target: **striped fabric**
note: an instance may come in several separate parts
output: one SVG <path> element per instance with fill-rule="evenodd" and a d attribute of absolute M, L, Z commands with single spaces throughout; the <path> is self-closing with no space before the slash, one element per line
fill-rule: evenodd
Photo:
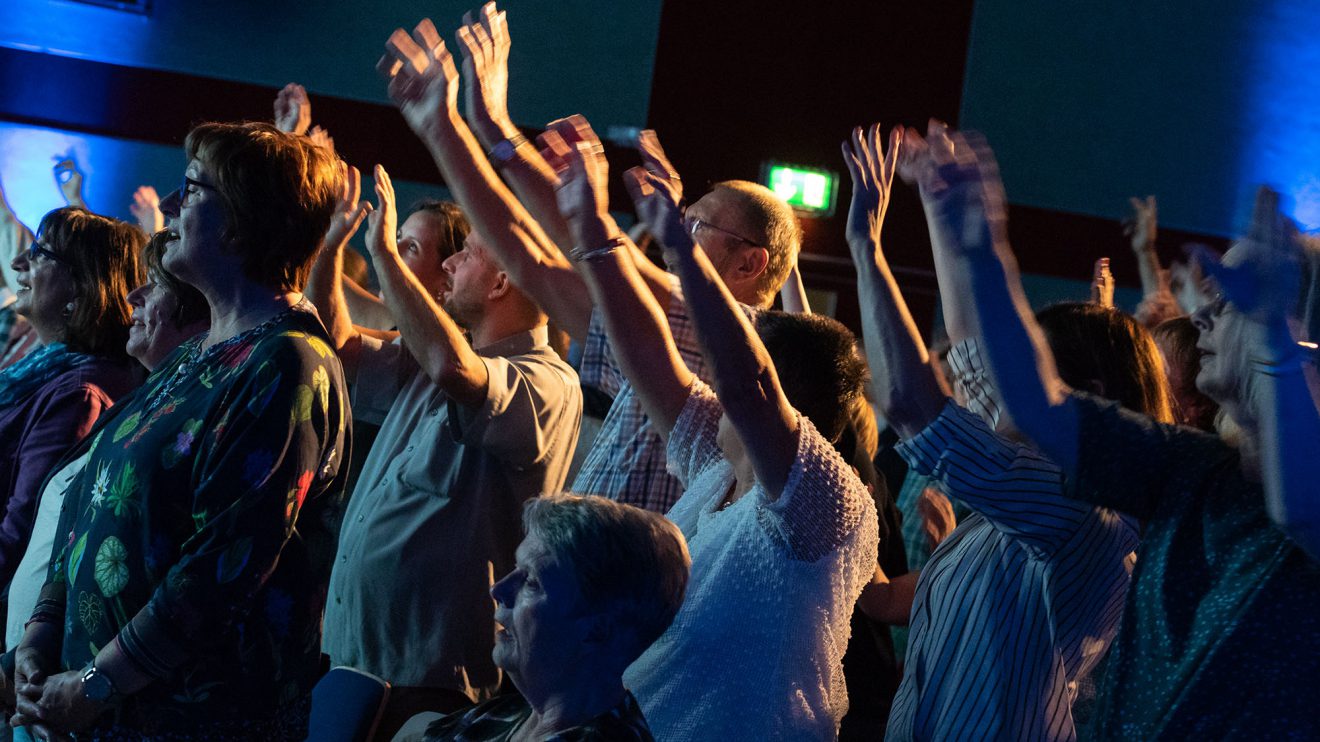
<path fill-rule="evenodd" d="M 1098 663 L 1117 630 L 1132 564 L 1128 558 L 1138 540 L 1135 520 L 1060 497 L 1063 486 L 1060 468 L 1033 451 L 997 436 L 980 417 L 950 403 L 927 429 L 898 448 L 915 472 L 935 478 L 947 492 L 975 510 L 934 552 L 917 586 L 903 680 L 892 708 L 887 740 L 1071 740 L 1077 738 L 1071 709 L 1079 681 Z"/>

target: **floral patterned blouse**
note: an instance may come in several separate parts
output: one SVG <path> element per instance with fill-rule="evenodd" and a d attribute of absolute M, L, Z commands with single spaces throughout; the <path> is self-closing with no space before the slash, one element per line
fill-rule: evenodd
<path fill-rule="evenodd" d="M 116 406 L 93 434 L 88 465 L 68 488 L 49 574 L 33 617 L 64 623 L 63 668 L 83 669 L 103 646 L 117 638 L 128 657 L 158 680 L 127 699 L 100 727 L 110 739 L 126 729 L 164 739 L 302 739 L 306 718 L 289 710 L 302 707 L 319 674 L 320 622 L 336 540 L 335 517 L 342 503 L 351 424 L 341 366 L 316 315 L 300 305 L 245 333 L 203 351 L 201 337 L 186 341 L 135 395 Z"/>

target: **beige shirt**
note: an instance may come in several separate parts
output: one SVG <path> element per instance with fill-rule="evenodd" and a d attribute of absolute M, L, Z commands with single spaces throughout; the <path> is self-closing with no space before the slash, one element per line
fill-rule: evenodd
<path fill-rule="evenodd" d="M 347 507 L 329 590 L 323 647 L 334 663 L 365 670 L 396 685 L 450 688 L 477 699 L 498 686 L 499 674 L 491 659 L 494 637 L 492 582 L 512 570 L 514 550 L 521 539 L 521 509 L 526 498 L 562 489 L 577 439 L 582 406 L 577 374 L 549 348 L 544 325 L 477 350 L 490 373 L 487 394 L 481 406 L 465 407 L 450 400 L 420 369 L 404 347 L 365 338 L 353 396 L 355 418 L 383 424 Z"/>

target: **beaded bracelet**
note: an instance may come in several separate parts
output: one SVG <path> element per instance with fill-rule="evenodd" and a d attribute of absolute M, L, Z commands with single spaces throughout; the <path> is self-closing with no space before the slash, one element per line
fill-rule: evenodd
<path fill-rule="evenodd" d="M 604 245 L 594 248 L 575 247 L 570 250 L 569 257 L 575 262 L 594 260 L 611 254 L 627 244 L 627 236 L 620 234 L 607 241 Z"/>

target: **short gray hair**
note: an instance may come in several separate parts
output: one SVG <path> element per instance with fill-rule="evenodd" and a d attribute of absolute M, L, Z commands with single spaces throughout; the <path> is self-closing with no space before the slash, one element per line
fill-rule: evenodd
<path fill-rule="evenodd" d="M 621 624 L 635 633 L 635 659 L 667 630 L 682 604 L 690 572 L 691 561 L 683 535 L 674 524 L 659 514 L 596 496 L 584 496 L 565 493 L 531 498 L 523 508 L 524 531 L 539 537 L 554 562 L 573 571 L 589 611 L 614 613 Z"/>
<path fill-rule="evenodd" d="M 784 284 L 800 250 L 801 238 L 801 227 L 794 211 L 785 201 L 765 186 L 745 180 L 728 180 L 714 183 L 711 190 L 722 189 L 737 194 L 742 217 L 749 227 L 758 233 L 748 237 L 764 239 L 761 245 L 767 250 L 768 260 L 765 270 L 757 279 L 756 287 L 759 306 L 769 306 Z"/>

